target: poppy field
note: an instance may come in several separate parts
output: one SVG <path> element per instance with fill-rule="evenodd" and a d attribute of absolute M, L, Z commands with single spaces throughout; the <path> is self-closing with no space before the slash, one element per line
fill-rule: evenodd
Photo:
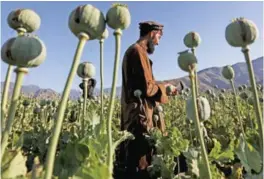
<path fill-rule="evenodd" d="M 41 27 L 41 17 L 31 9 L 18 9 L 10 12 L 7 20 L 9 27 L 17 31 L 17 36 L 11 38 L 4 43 L 1 49 L 2 62 L 8 65 L 5 83 L 1 97 L 1 177 L 5 179 L 40 178 L 49 179 L 53 178 L 90 179 L 104 179 L 121 178 L 124 168 L 122 162 L 119 158 L 119 148 L 121 143 L 128 140 L 133 140 L 134 136 L 129 132 L 120 130 L 121 105 L 116 93 L 117 79 L 121 77 L 117 74 L 121 56 L 120 51 L 122 39 L 122 31 L 128 28 L 131 22 L 131 17 L 128 5 L 116 3 L 111 6 L 106 14 L 89 4 L 76 7 L 69 15 L 68 26 L 74 36 L 79 39 L 61 97 L 53 100 L 38 99 L 21 94 L 21 88 L 25 75 L 30 74 L 29 68 L 38 68 L 46 59 L 48 52 L 44 43 L 39 36 L 30 34 Z M 178 53 L 177 62 L 180 68 L 189 76 L 190 84 L 182 91 L 178 95 L 169 97 L 169 103 L 157 106 L 156 113 L 153 117 L 153 123 L 157 123 L 162 119 L 166 120 L 166 136 L 157 128 L 151 129 L 146 137 L 156 149 L 152 159 L 152 163 L 147 169 L 153 179 L 262 179 L 263 172 L 263 84 L 256 84 L 249 47 L 258 37 L 258 28 L 251 20 L 244 18 L 235 18 L 226 26 L 225 37 L 231 48 L 236 48 L 241 51 L 247 65 L 249 83 L 236 87 L 234 79 L 235 73 L 231 65 L 227 65 L 222 68 L 222 76 L 231 84 L 229 89 L 220 89 L 216 86 L 204 91 L 200 90 L 197 75 L 199 58 L 196 53 L 201 42 L 201 38 L 198 32 L 187 32 L 183 40 L 187 50 Z M 77 100 L 68 100 L 74 77 L 78 75 L 84 84 L 83 93 L 86 97 L 88 92 L 87 86 L 88 80 L 95 76 L 95 68 L 100 72 L 100 95 L 93 99 L 81 98 Z M 112 34 L 115 38 L 115 52 L 112 79 L 112 89 L 110 94 L 104 94 L 104 77 L 103 69 L 104 61 L 104 41 Z M 96 67 L 90 62 L 80 62 L 85 44 L 92 40 L 98 40 L 100 47 L 100 66 Z M 15 74 L 15 84 L 12 96 L 8 100 L 8 93 L 11 75 Z M 135 91 L 135 96 L 140 100 L 142 91 Z M 115 33 L 109 34 L 107 28 L 113 29 Z"/>

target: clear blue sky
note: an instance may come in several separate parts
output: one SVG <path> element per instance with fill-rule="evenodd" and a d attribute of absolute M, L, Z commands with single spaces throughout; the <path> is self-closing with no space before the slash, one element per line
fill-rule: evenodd
<path fill-rule="evenodd" d="M 240 48 L 234 48 L 228 45 L 225 39 L 225 28 L 233 18 L 242 16 L 254 21 L 259 29 L 260 35 L 258 39 L 251 47 L 251 55 L 253 59 L 263 56 L 263 2 L 122 2 L 128 5 L 132 17 L 130 27 L 123 32 L 120 62 L 118 80 L 118 85 L 121 85 L 121 67 L 123 54 L 127 47 L 138 39 L 139 34 L 138 23 L 147 20 L 154 20 L 164 24 L 164 35 L 154 55 L 150 56 L 154 63 L 153 69 L 155 78 L 159 80 L 173 79 L 187 75 L 186 73 L 180 70 L 177 64 L 178 52 L 186 49 L 183 43 L 183 37 L 190 31 L 195 31 L 199 33 L 202 39 L 202 43 L 197 50 L 197 54 L 199 62 L 198 66 L 199 70 L 215 66 L 220 67 L 226 65 L 244 61 Z M 77 44 L 77 39 L 71 32 L 68 27 L 68 19 L 70 12 L 78 6 L 88 2 L 1 2 L 1 46 L 8 39 L 16 35 L 16 32 L 8 26 L 6 20 L 9 13 L 13 10 L 19 8 L 30 8 L 37 12 L 41 18 L 41 26 L 39 30 L 35 32 L 44 42 L 47 47 L 47 60 L 40 66 L 31 70 L 24 80 L 24 84 L 34 84 L 38 85 L 42 88 L 50 88 L 60 92 L 63 90 L 66 80 L 73 58 Z M 108 28 L 110 31 L 110 36 L 105 42 L 104 61 L 105 87 L 110 87 L 112 83 L 112 75 L 114 60 L 115 40 L 114 42 L 113 30 Z M 100 77 L 99 42 L 95 40 L 87 43 L 80 61 L 90 61 L 95 65 L 97 70 L 96 77 L 98 83 L 97 87 L 100 87 Z M 98 8 L 105 14 L 113 2 L 95 2 L 91 1 L 90 3 Z M 5 63 L 1 62 L 1 82 L 5 79 L 7 67 Z M 72 88 L 77 89 L 81 79 L 76 76 Z M 13 72 L 12 81 L 14 81 L 15 75 Z"/>

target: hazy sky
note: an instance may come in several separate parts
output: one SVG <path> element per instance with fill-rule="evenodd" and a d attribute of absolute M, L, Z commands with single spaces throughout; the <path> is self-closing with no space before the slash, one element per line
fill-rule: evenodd
<path fill-rule="evenodd" d="M 118 77 L 118 85 L 121 85 L 121 69 L 122 59 L 124 52 L 128 46 L 137 40 L 139 36 L 138 23 L 142 21 L 151 20 L 164 24 L 164 35 L 161 40 L 160 44 L 156 49 L 155 54 L 150 56 L 154 63 L 153 65 L 154 75 L 157 80 L 163 80 L 177 78 L 187 75 L 186 72 L 181 71 L 177 64 L 178 52 L 185 50 L 186 48 L 183 43 L 184 36 L 190 31 L 195 31 L 199 33 L 203 41 L 197 49 L 198 65 L 199 70 L 215 66 L 220 67 L 229 64 L 233 64 L 239 62 L 244 62 L 244 58 L 240 48 L 236 48 L 229 46 L 225 39 L 225 29 L 232 19 L 238 17 L 244 17 L 254 21 L 260 32 L 259 37 L 251 47 L 251 55 L 253 59 L 263 56 L 263 2 L 122 2 L 128 5 L 131 16 L 131 24 L 128 29 L 124 30 L 121 43 L 121 50 L 120 63 Z M 47 57 L 45 62 L 36 68 L 30 69 L 29 73 L 24 80 L 24 84 L 34 84 L 44 88 L 50 88 L 60 92 L 63 90 L 72 62 L 75 51 L 77 46 L 78 40 L 71 32 L 68 27 L 68 20 L 70 12 L 78 6 L 86 4 L 88 2 L 28 2 L 1 2 L 1 45 L 11 37 L 16 36 L 16 32 L 7 25 L 7 17 L 10 12 L 18 8 L 31 8 L 41 16 L 41 25 L 39 30 L 35 32 L 44 42 L 47 48 Z M 111 87 L 112 81 L 112 74 L 114 62 L 115 42 L 113 34 L 113 30 L 108 27 L 110 37 L 105 41 L 104 62 L 104 75 L 105 87 Z M 87 43 L 80 61 L 91 61 L 96 66 L 96 70 L 97 87 L 100 87 L 100 72 L 99 49 L 99 42 L 95 40 Z M 113 2 L 96 2 L 90 1 L 89 3 L 96 7 L 106 14 L 108 10 Z M 1 81 L 4 81 L 7 69 L 7 65 L 1 61 Z M 81 79 L 76 75 L 72 88 L 77 89 Z M 13 72 L 12 77 L 12 81 L 14 81 L 15 75 Z"/>

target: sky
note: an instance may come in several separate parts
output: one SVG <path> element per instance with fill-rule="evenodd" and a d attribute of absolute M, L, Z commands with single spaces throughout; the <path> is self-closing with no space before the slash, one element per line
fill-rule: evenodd
<path fill-rule="evenodd" d="M 121 70 L 122 60 L 125 50 L 139 38 L 139 22 L 150 20 L 156 21 L 164 25 L 164 33 L 159 45 L 156 48 L 155 53 L 149 57 L 153 62 L 153 70 L 156 80 L 165 80 L 179 78 L 187 75 L 187 73 L 182 71 L 178 66 L 178 53 L 187 49 L 183 42 L 183 38 L 188 32 L 193 31 L 198 32 L 202 40 L 196 51 L 198 62 L 198 71 L 206 68 L 215 67 L 220 67 L 246 61 L 245 60 L 240 48 L 231 47 L 227 42 L 225 38 L 225 28 L 230 23 L 233 18 L 244 17 L 254 22 L 259 30 L 259 37 L 250 47 L 250 54 L 253 59 L 263 56 L 263 2 L 205 2 L 150 2 L 146 1 L 142 2 L 121 2 L 127 4 L 131 15 L 131 23 L 127 30 L 125 29 L 121 38 L 121 52 L 118 73 L 118 81 L 117 85 L 121 87 Z M 13 10 L 20 8 L 28 8 L 34 10 L 41 18 L 41 24 L 40 29 L 34 32 L 45 44 L 47 48 L 47 55 L 46 59 L 39 67 L 31 68 L 29 72 L 24 79 L 23 85 L 35 84 L 42 88 L 49 88 L 59 92 L 63 91 L 66 81 L 73 59 L 78 42 L 78 39 L 73 34 L 68 27 L 68 19 L 71 12 L 80 5 L 90 4 L 101 10 L 105 16 L 108 10 L 114 2 L 109 1 L 101 2 L 92 1 L 86 2 L 34 2 L 30 1 L 26 2 L 1 2 L 1 46 L 9 39 L 16 36 L 16 32 L 7 25 L 7 15 Z M 109 33 L 109 37 L 105 40 L 104 47 L 104 87 L 109 88 L 112 84 L 115 50 L 115 39 L 113 35 L 114 30 L 107 26 Z M 100 69 L 99 40 L 93 40 L 86 43 L 80 62 L 88 61 L 93 63 L 96 68 L 96 73 L 97 87 L 100 88 Z M 1 81 L 5 80 L 6 73 L 8 65 L 1 61 Z M 76 74 L 72 86 L 73 89 L 77 89 L 82 80 Z M 15 79 L 15 73 L 12 73 L 12 83 Z"/>

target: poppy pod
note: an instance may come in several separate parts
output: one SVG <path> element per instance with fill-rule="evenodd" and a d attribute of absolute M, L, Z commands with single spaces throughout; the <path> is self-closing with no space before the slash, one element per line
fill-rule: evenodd
<path fill-rule="evenodd" d="M 95 76 L 96 70 L 93 64 L 89 62 L 82 62 L 84 63 L 80 63 L 77 70 L 77 73 L 79 77 L 84 79 L 89 78 L 91 78 Z"/>
<path fill-rule="evenodd" d="M 233 68 L 231 66 L 227 65 L 228 66 L 223 67 L 222 72 L 223 77 L 227 79 L 227 80 L 231 80 L 234 79 L 235 75 Z"/>
<path fill-rule="evenodd" d="M 254 98 L 252 96 L 248 98 L 248 104 L 252 105 L 253 107 L 254 103 Z"/>
<path fill-rule="evenodd" d="M 84 33 L 88 35 L 90 40 L 96 39 L 100 37 L 103 33 L 106 27 L 106 25 L 104 15 L 100 10 L 93 6 L 89 4 L 87 5 L 83 5 L 78 7 L 74 10 L 71 13 L 69 17 L 69 21 L 68 23 L 69 27 L 73 34 L 77 36 L 81 33 Z"/>
<path fill-rule="evenodd" d="M 154 116 L 153 114 L 153 120 L 156 122 L 160 121 L 159 120 L 159 116 L 155 114 Z"/>
<path fill-rule="evenodd" d="M 199 117 L 200 121 L 204 121 L 209 119 L 211 111 L 210 105 L 208 101 L 205 97 L 198 97 L 196 101 L 197 101 L 197 105 Z M 186 108 L 187 118 L 191 120 L 194 120 L 195 116 L 194 107 L 192 100 L 192 98 L 189 98 L 186 103 Z"/>
<path fill-rule="evenodd" d="M 238 89 L 239 91 L 243 91 L 243 86 L 239 86 Z"/>
<path fill-rule="evenodd" d="M 134 96 L 138 98 L 140 98 L 141 94 L 142 96 L 142 91 L 140 90 L 135 90 L 134 92 Z"/>
<path fill-rule="evenodd" d="M 219 99 L 223 101 L 224 99 L 225 101 L 225 95 L 221 93 L 219 96 Z"/>
<path fill-rule="evenodd" d="M 38 107 L 34 108 L 34 112 L 33 110 L 34 114 L 39 114 L 41 111 L 42 110 Z"/>
<path fill-rule="evenodd" d="M 47 103 L 46 100 L 45 101 L 44 99 L 40 101 L 40 106 L 42 107 L 46 106 Z"/>
<path fill-rule="evenodd" d="M 189 52 L 188 51 L 188 50 L 185 51 L 177 53 L 179 54 L 178 60 L 178 64 L 180 68 L 184 71 L 189 72 L 189 67 L 191 67 L 191 69 L 195 69 L 197 64 L 197 60 L 194 54 Z"/>
<path fill-rule="evenodd" d="M 184 40 L 183 39 L 185 46 L 187 46 L 189 48 L 194 48 L 198 46 L 201 42 L 201 39 L 199 34 L 195 32 L 189 32 L 189 33 L 185 35 Z"/>
<path fill-rule="evenodd" d="M 8 15 L 8 16 L 7 20 L 10 27 L 15 30 L 18 30 L 18 28 L 22 28 L 22 29 L 26 30 L 26 32 L 30 33 L 39 29 L 41 22 L 41 20 L 38 14 L 32 10 L 28 9 L 18 9 L 13 11 Z"/>
<path fill-rule="evenodd" d="M 242 17 L 241 18 L 237 18 L 232 21 L 226 28 L 225 33 L 225 37 L 227 41 L 229 44 L 230 45 L 234 47 L 245 47 L 248 45 L 252 44 L 257 38 L 259 33 L 256 25 L 250 20 L 249 20 Z"/>
<path fill-rule="evenodd" d="M 241 92 L 239 96 L 244 100 L 247 100 L 249 96 L 248 95 L 246 92 L 242 92 L 242 94 Z"/>
<path fill-rule="evenodd" d="M 213 94 L 212 93 L 212 90 L 208 89 L 207 91 L 206 89 L 206 93 L 209 95 Z"/>
<path fill-rule="evenodd" d="M 221 89 L 221 92 L 224 93 L 227 91 L 225 89 Z"/>
<path fill-rule="evenodd" d="M 109 32 L 106 27 L 103 33 L 98 39 L 99 40 L 103 39 L 101 40 L 106 39 L 107 39 L 109 35 Z"/>
<path fill-rule="evenodd" d="M 28 100 L 24 100 L 23 102 L 23 106 L 27 107 L 28 106 L 30 105 L 30 101 Z"/>
<path fill-rule="evenodd" d="M 161 113 L 162 111 L 163 113 L 163 109 L 161 105 L 158 105 L 156 108 L 157 112 Z"/>
<path fill-rule="evenodd" d="M 78 101 L 79 103 L 83 103 L 83 98 L 79 98 Z"/>
<path fill-rule="evenodd" d="M 118 4 L 113 4 L 111 8 L 108 11 L 106 17 L 106 21 L 109 27 L 111 27 L 113 29 L 119 29 L 123 30 L 128 28 L 131 22 L 131 16 L 129 11 L 127 5 L 123 4 L 120 4 L 116 3 Z"/>
<path fill-rule="evenodd" d="M 43 63 L 46 57 L 46 48 L 44 44 L 38 37 L 34 36 L 17 36 L 19 37 L 12 38 L 7 41 L 2 47 L 1 56 L 3 61 L 10 65 L 14 65 L 14 66 L 30 68 L 32 67 L 36 67 Z"/>

